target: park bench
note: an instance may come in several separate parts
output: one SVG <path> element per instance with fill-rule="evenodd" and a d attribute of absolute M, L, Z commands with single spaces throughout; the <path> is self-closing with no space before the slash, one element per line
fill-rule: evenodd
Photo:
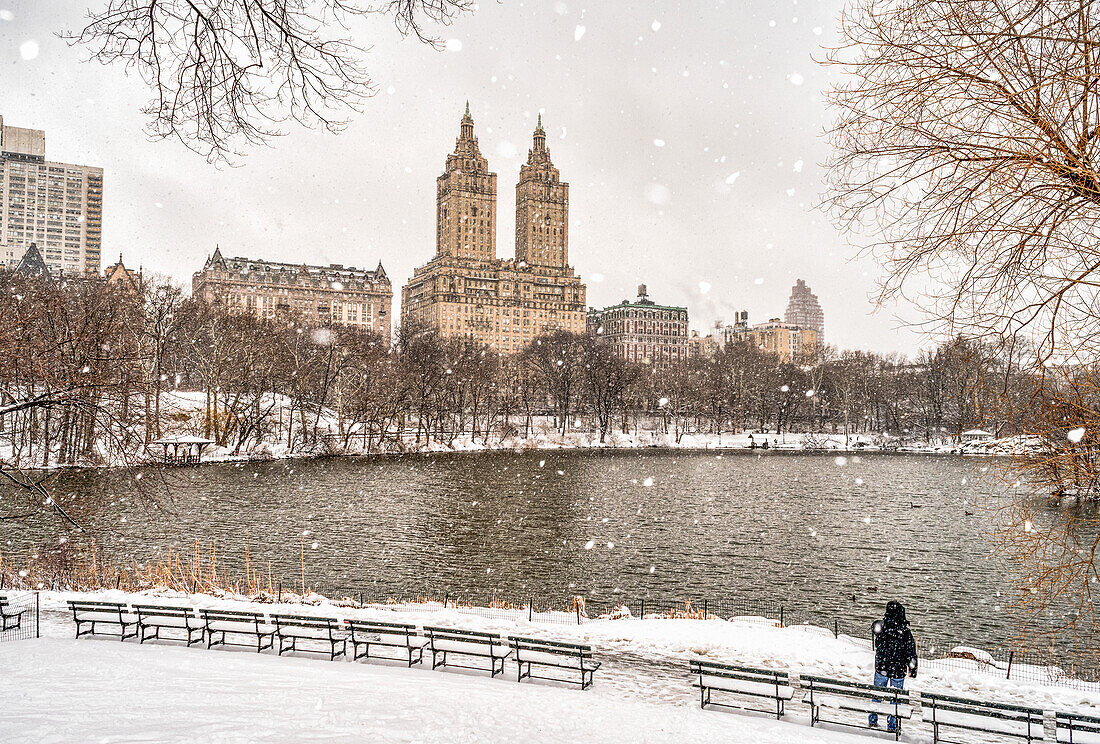
<path fill-rule="evenodd" d="M 1056 726 L 1056 742 L 1067 744 L 1100 744 L 1100 718 L 1073 713 L 1056 712 L 1055 716 Z"/>
<path fill-rule="evenodd" d="M 278 655 L 288 651 L 298 651 L 297 641 L 310 642 L 326 645 L 331 660 L 346 653 L 347 632 L 342 622 L 334 618 L 313 616 L 280 614 L 272 614 L 279 642 Z M 305 648 L 304 651 L 317 650 Z"/>
<path fill-rule="evenodd" d="M 137 618 L 127 611 L 126 606 L 122 603 L 76 600 L 69 600 L 68 605 L 73 614 L 76 625 L 76 638 L 86 635 L 118 635 L 122 641 L 128 638 L 137 636 Z M 96 625 L 103 626 L 118 626 L 118 632 L 97 631 Z M 81 625 L 91 626 L 82 632 Z M 126 632 L 129 627 L 133 627 L 133 632 Z"/>
<path fill-rule="evenodd" d="M 449 663 L 448 654 L 463 657 L 477 657 L 489 659 L 491 676 L 504 673 L 504 661 L 511 653 L 511 649 L 500 635 L 476 631 L 426 626 L 424 630 L 428 638 L 432 656 L 432 669 L 449 666 L 484 671 L 483 667 Z"/>
<path fill-rule="evenodd" d="M 137 613 L 140 644 L 150 639 L 162 640 L 159 632 L 163 629 L 182 630 L 186 633 L 186 639 L 171 639 L 174 640 L 186 640 L 187 646 L 202 642 L 204 634 L 204 625 L 195 614 L 194 608 L 179 606 L 145 605 L 133 605 L 133 610 Z M 147 632 L 151 629 L 152 633 Z"/>
<path fill-rule="evenodd" d="M 199 610 L 203 620 L 208 648 L 218 645 L 233 645 L 249 647 L 255 646 L 256 650 L 260 652 L 273 646 L 274 640 L 275 628 L 266 622 L 262 613 L 230 610 L 213 610 L 204 608 Z M 255 643 L 247 642 L 230 641 L 229 637 L 246 636 L 255 639 Z M 267 639 L 266 646 L 263 642 Z"/>
<path fill-rule="evenodd" d="M 690 660 L 691 673 L 698 675 L 699 679 L 692 685 L 700 689 L 702 709 L 712 705 L 765 713 L 774 713 L 778 719 L 782 718 L 786 703 L 793 698 L 794 691 L 786 672 L 695 660 Z M 775 704 L 765 708 L 752 706 L 739 699 L 746 698 L 771 700 Z M 736 702 L 714 702 L 711 697 L 714 691 L 735 695 Z"/>
<path fill-rule="evenodd" d="M 946 727 L 981 733 L 994 736 L 1024 739 L 1029 742 L 1044 739 L 1043 713 L 1041 709 L 997 703 L 991 703 L 969 699 L 921 692 L 922 721 L 933 724 L 933 742 L 950 742 L 941 736 L 940 729 Z"/>
<path fill-rule="evenodd" d="M 912 715 L 908 692 L 891 687 L 881 687 L 870 684 L 843 681 L 808 675 L 800 675 L 801 686 L 807 691 L 802 701 L 811 706 L 811 727 L 820 722 L 859 728 L 871 728 L 866 717 L 873 713 L 883 716 L 893 716 L 897 721 L 897 727 L 894 733 L 895 739 L 899 741 L 903 719 L 910 719 Z M 861 713 L 862 721 L 856 721 L 823 718 L 821 714 L 822 708 Z"/>
<path fill-rule="evenodd" d="M 571 679 L 564 679 L 558 676 L 541 676 L 532 674 L 532 667 L 546 667 L 580 672 L 580 685 L 582 690 L 592 685 L 594 672 L 599 668 L 601 662 L 593 660 L 591 647 L 586 645 L 513 636 L 508 636 L 518 668 L 518 682 L 525 678 L 577 683 Z"/>
<path fill-rule="evenodd" d="M 415 625 L 353 619 L 346 621 L 351 631 L 351 639 L 353 646 L 353 660 L 370 657 L 370 649 L 372 645 L 382 647 L 403 649 L 407 652 L 408 666 L 423 662 L 424 647 L 429 643 L 428 639 L 417 634 Z M 363 646 L 363 653 L 359 652 L 359 646 Z M 382 656 L 375 656 L 374 658 L 393 658 Z"/>
<path fill-rule="evenodd" d="M 21 618 L 27 609 L 16 609 L 7 595 L 0 594 L 0 632 L 20 629 L 21 623 Z"/>

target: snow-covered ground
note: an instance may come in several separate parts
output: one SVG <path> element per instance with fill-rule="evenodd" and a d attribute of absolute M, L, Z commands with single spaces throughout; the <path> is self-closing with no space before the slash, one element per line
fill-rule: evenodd
<path fill-rule="evenodd" d="M 503 741 L 636 742 L 643 741 L 824 742 L 868 741 L 864 734 L 810 729 L 806 707 L 796 702 L 782 722 L 751 715 L 700 710 L 688 670 L 688 659 L 699 658 L 863 681 L 871 679 L 872 657 L 868 642 L 809 627 L 780 628 L 761 618 L 695 620 L 627 619 L 531 624 L 521 611 L 483 618 L 478 611 L 415 605 L 355 608 L 320 601 L 316 605 L 255 603 L 197 595 L 188 597 L 161 592 L 143 601 L 356 617 L 477 629 L 589 643 L 603 663 L 594 688 L 585 692 L 552 684 L 516 684 L 512 664 L 505 678 L 362 662 L 352 663 L 299 653 L 298 658 L 161 644 L 75 639 L 63 592 L 42 594 L 42 639 L 0 644 L 0 733 L 16 731 L 13 741 L 304 741 Z M 1100 714 L 1100 694 L 1005 680 L 982 673 L 978 662 L 953 662 L 950 670 L 926 659 L 908 689 L 940 692 L 985 700 Z M 928 728 L 916 722 L 906 731 L 903 741 L 931 741 Z M 119 592 L 100 592 L 96 599 L 129 602 L 137 597 Z"/>
<path fill-rule="evenodd" d="M 690 707 L 619 697 L 609 690 L 581 691 L 468 674 L 307 658 L 277 657 L 252 653 L 90 640 L 75 641 L 51 638 L 0 645 L 0 741 L 46 744 L 76 742 L 170 742 L 299 744 L 303 742 L 589 742 L 635 744 L 642 742 L 752 742 L 756 744 L 794 744 L 800 742 L 850 744 L 863 738 L 755 717 L 704 712 Z"/>

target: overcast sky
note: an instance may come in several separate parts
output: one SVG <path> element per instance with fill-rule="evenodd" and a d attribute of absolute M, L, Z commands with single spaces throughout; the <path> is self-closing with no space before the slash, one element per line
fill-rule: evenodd
<path fill-rule="evenodd" d="M 656 302 L 688 306 L 692 328 L 703 330 L 745 308 L 754 323 L 782 315 L 795 278 L 805 278 L 825 308 L 827 341 L 845 347 L 911 353 L 928 340 L 901 324 L 918 318 L 912 308 L 873 308 L 876 267 L 869 259 L 854 260 L 855 251 L 815 207 L 820 197 L 828 115 L 822 99 L 830 75 L 812 61 L 833 38 L 841 1 L 749 0 L 710 3 L 609 0 L 593 3 L 492 0 L 437 33 L 449 42 L 443 52 L 400 38 L 388 20 L 363 23 L 361 43 L 373 46 L 366 60 L 379 92 L 338 136 L 297 129 L 250 154 L 239 167 L 217 169 L 175 143 L 148 141 L 140 108 L 148 96 L 139 79 L 83 59 L 54 33 L 78 27 L 92 0 L 0 0 L 0 112 L 8 125 L 45 129 L 48 158 L 104 167 L 104 264 L 122 253 L 127 264 L 168 274 L 184 285 L 218 243 L 227 255 L 373 268 L 381 260 L 394 283 L 395 313 L 406 277 L 433 255 L 435 180 L 453 147 L 465 101 L 469 98 L 482 151 L 499 178 L 498 256 L 513 255 L 515 181 L 541 110 L 553 159 L 571 188 L 570 259 L 588 286 L 588 303 L 603 306 L 632 296 L 643 281 Z"/>

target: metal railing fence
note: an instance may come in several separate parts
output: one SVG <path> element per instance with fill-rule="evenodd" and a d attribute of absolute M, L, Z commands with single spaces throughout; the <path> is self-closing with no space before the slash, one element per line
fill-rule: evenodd
<path fill-rule="evenodd" d="M 40 625 L 39 596 L 37 592 L 21 591 L 0 591 L 0 642 L 4 642 L 40 637 Z"/>

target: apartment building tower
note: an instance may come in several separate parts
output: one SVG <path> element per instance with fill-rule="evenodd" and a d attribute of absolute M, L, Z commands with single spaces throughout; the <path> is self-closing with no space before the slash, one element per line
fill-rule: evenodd
<path fill-rule="evenodd" d="M 521 166 L 516 192 L 515 257 L 510 260 L 496 257 L 497 174 L 490 171 L 474 132 L 474 121 L 467 105 L 453 153 L 447 156 L 443 174 L 437 178 L 436 233 L 436 256 L 416 270 L 402 291 L 402 320 L 417 328 L 433 329 L 446 337 L 464 337 L 485 344 L 503 353 L 517 353 L 538 336 L 556 330 L 585 332 L 585 287 L 568 262 L 568 212 L 569 188 L 552 162 L 540 115 L 526 163 Z"/>
<path fill-rule="evenodd" d="M 0 115 L 0 262 L 10 265 L 20 260 L 34 242 L 51 272 L 87 276 L 99 276 L 102 242 L 103 168 L 46 160 L 45 131 L 7 126 Z"/>

